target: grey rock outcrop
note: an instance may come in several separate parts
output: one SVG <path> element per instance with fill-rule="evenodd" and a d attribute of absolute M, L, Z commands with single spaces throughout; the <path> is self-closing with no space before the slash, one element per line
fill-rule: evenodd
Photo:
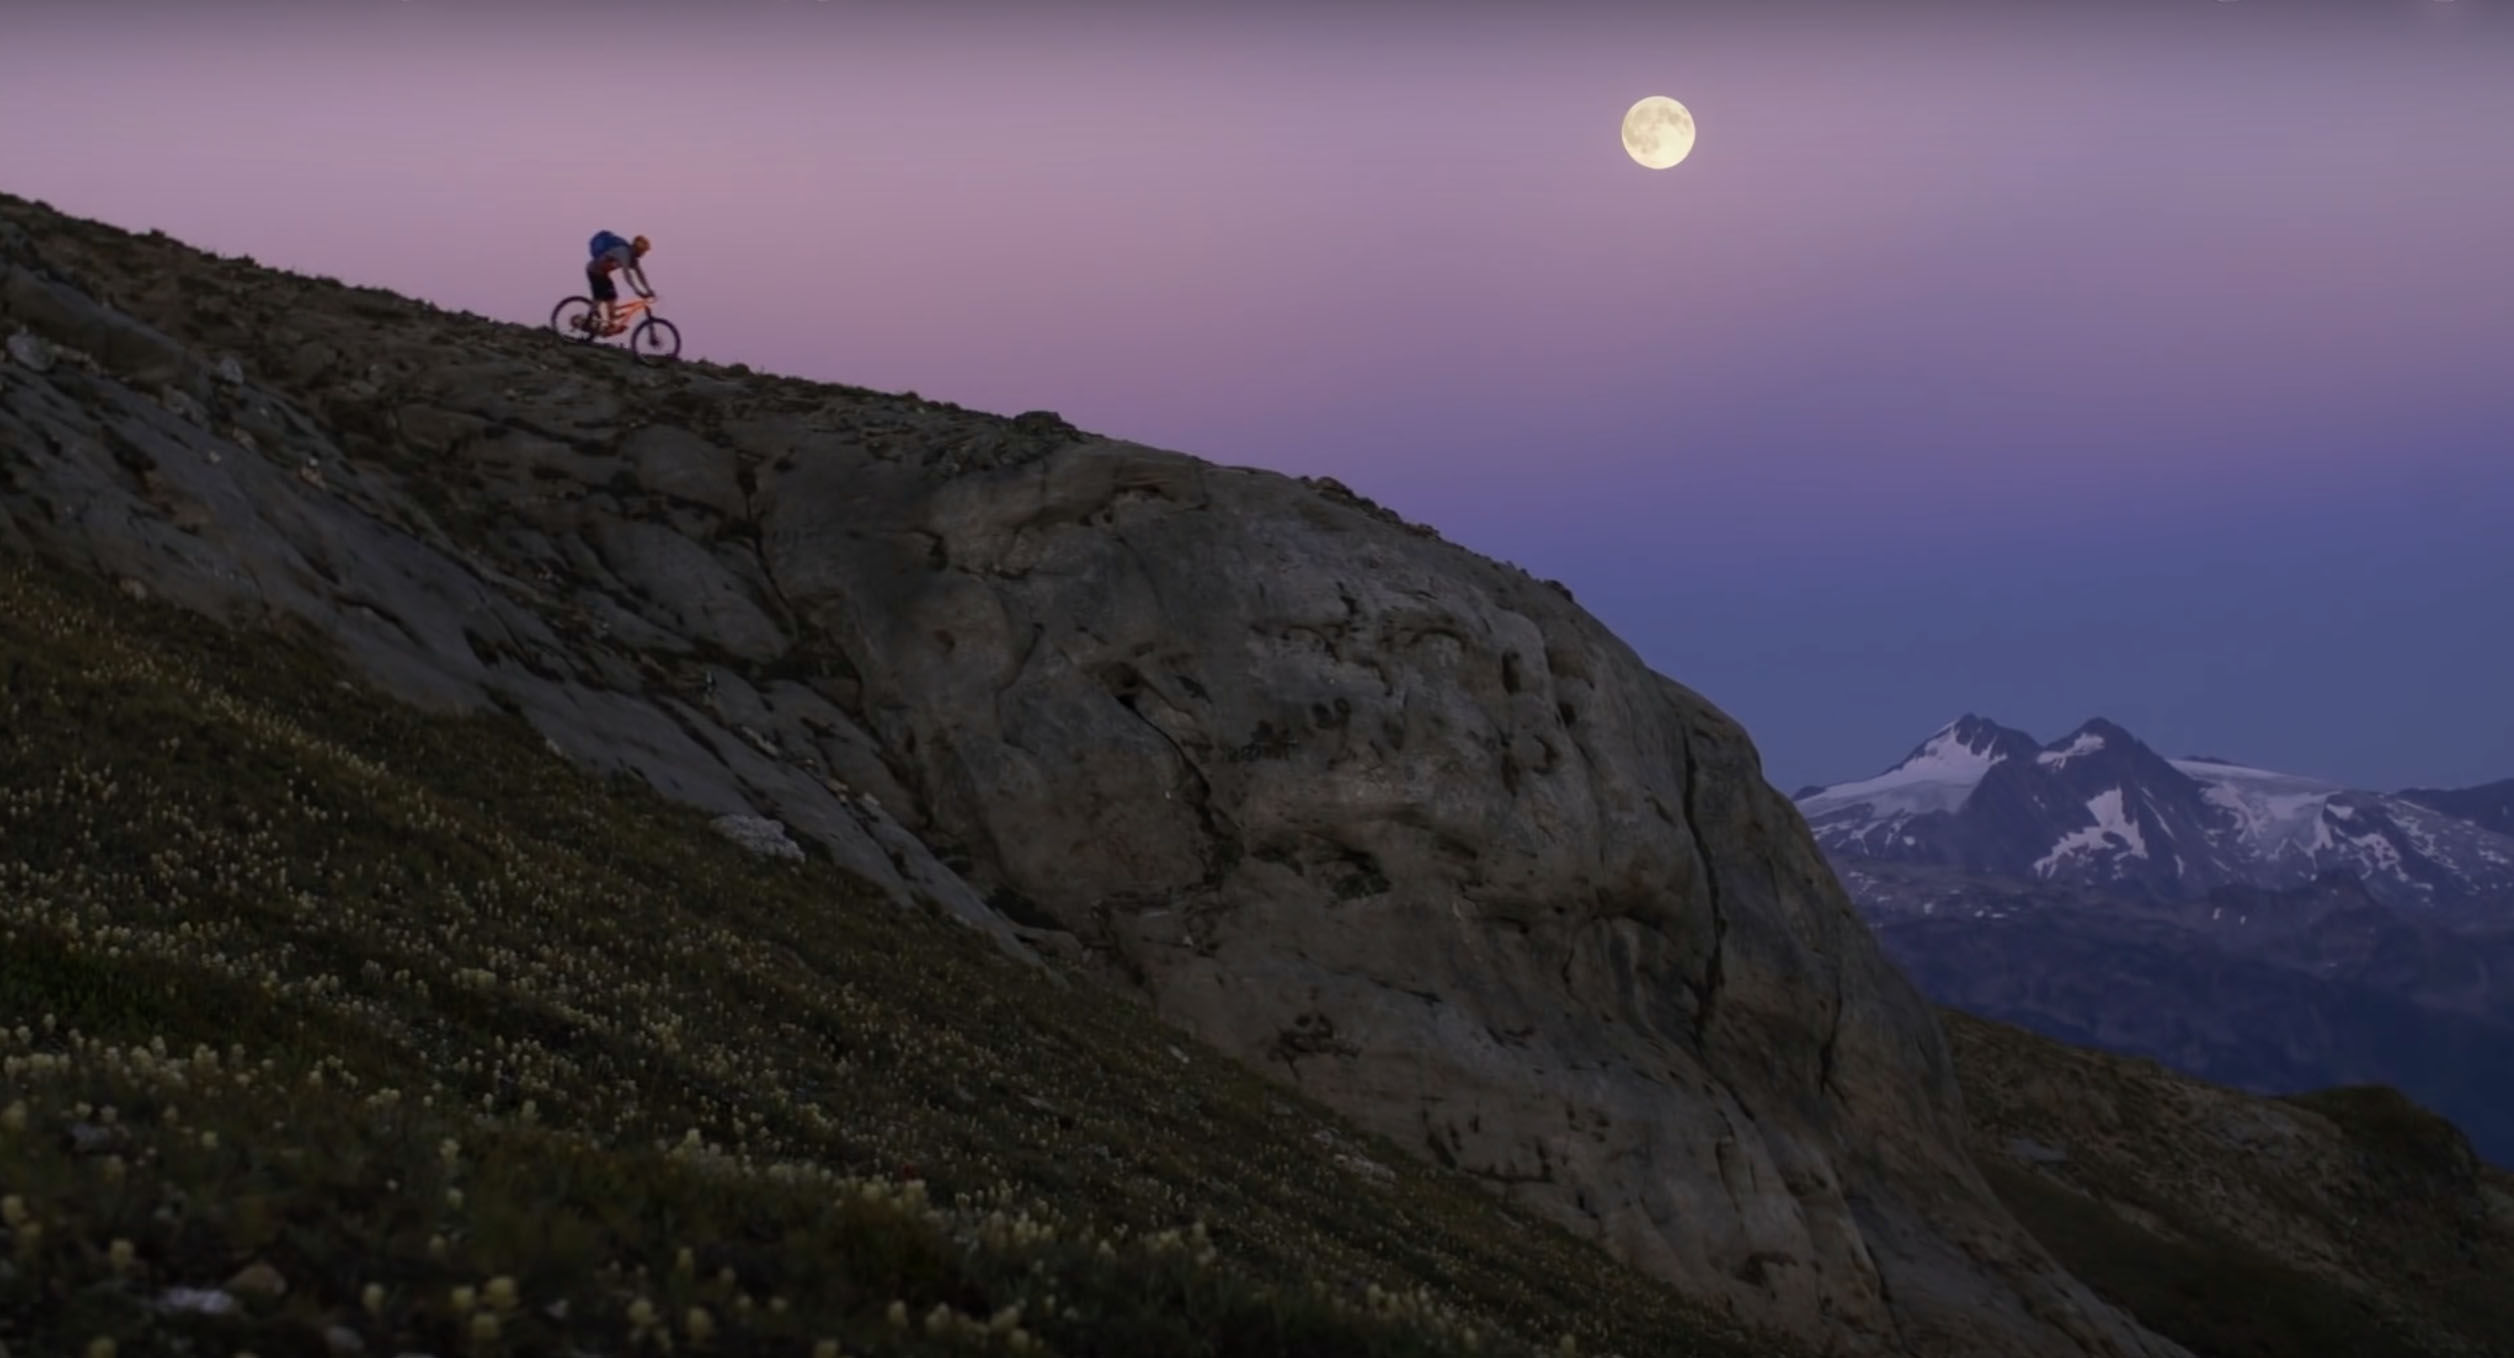
<path fill-rule="evenodd" d="M 790 838 L 781 822 L 764 817 L 728 815 L 717 818 L 713 823 L 718 832 L 753 852 L 768 856 L 801 861 L 808 855 Z"/>
<path fill-rule="evenodd" d="M 5 343 L 5 353 L 9 359 L 37 373 L 50 371 L 54 361 L 53 347 L 40 337 L 23 331 L 9 335 Z"/>
<path fill-rule="evenodd" d="M 1556 588 L 1451 545 L 1341 490 L 1083 434 L 1042 411 L 1007 421 L 914 400 L 690 367 L 657 370 L 377 294 L 286 278 L 0 202 L 29 244 L 9 256 L 0 316 L 95 357 L 99 370 L 0 368 L 0 538 L 63 554 L 219 617 L 319 628 L 391 691 L 421 703 L 516 710 L 570 757 L 633 773 L 717 817 L 765 818 L 904 896 L 926 895 L 981 927 L 1085 951 L 1183 1027 L 1738 1314 L 1847 1354 L 2082 1355 L 2174 1352 L 2086 1293 L 2007 1218 L 1970 1163 L 1945 1042 L 1925 1004 L 1877 952 L 1788 802 L 1765 785 L 1745 734 L 1697 695 L 1657 675 Z M 200 406 L 197 423 L 145 394 L 170 385 Z M 241 354 L 243 380 L 213 380 L 208 352 Z"/>

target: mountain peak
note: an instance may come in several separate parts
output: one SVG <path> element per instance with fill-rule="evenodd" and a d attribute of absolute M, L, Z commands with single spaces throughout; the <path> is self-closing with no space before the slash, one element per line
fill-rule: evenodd
<path fill-rule="evenodd" d="M 2047 745 L 1969 712 L 1943 728 L 1882 776 L 1802 793 L 1795 800 L 1826 851 L 1838 857 L 1936 864 L 2030 880 L 2067 881 L 2135 894 L 2197 895 L 2223 883 L 2286 890 L 2335 869 L 2356 873 L 2379 898 L 2428 908 L 2447 905 L 2499 919 L 2514 882 L 2514 780 L 2480 789 L 2387 796 L 2212 756 L 2167 759 L 2116 721 L 2096 715 Z"/>
<path fill-rule="evenodd" d="M 2047 768 L 2059 768 L 2084 757 L 2110 752 L 2114 758 L 2146 752 L 2144 744 L 2119 724 L 2099 716 L 2085 721 L 2067 735 L 2040 748 L 2035 757 L 2038 764 Z"/>
<path fill-rule="evenodd" d="M 1956 810 L 1990 769 L 2012 759 L 2030 760 L 2038 748 L 2031 736 L 1969 712 L 1939 730 L 1882 773 L 1866 780 L 1802 790 L 1794 799 L 1810 818 L 1860 806 L 1888 816 L 1909 816 Z"/>
<path fill-rule="evenodd" d="M 1945 725 L 1905 756 L 1889 773 L 1910 770 L 1926 765 L 1976 764 L 1983 768 L 2013 757 L 2030 756 L 2038 746 L 2030 735 L 1978 714 L 1968 713 Z"/>

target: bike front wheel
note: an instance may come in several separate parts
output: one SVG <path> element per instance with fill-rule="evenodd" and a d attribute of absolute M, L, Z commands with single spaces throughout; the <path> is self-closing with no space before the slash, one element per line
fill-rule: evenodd
<path fill-rule="evenodd" d="M 680 339 L 677 329 L 671 322 L 651 316 L 636 326 L 630 337 L 630 348 L 640 362 L 654 364 L 667 362 L 677 358 L 680 348 Z"/>
<path fill-rule="evenodd" d="M 573 296 L 565 299 L 555 307 L 551 317 L 551 328 L 564 337 L 583 342 L 590 342 L 597 337 L 592 325 L 596 307 L 592 299 L 580 296 Z"/>

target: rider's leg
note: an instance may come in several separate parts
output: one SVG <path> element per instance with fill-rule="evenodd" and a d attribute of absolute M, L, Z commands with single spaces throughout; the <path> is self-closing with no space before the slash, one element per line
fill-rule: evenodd
<path fill-rule="evenodd" d="M 594 306 L 588 327 L 591 332 L 597 334 L 607 333 L 612 324 L 612 313 L 618 292 L 608 276 L 598 270 L 588 269 L 588 283 Z"/>

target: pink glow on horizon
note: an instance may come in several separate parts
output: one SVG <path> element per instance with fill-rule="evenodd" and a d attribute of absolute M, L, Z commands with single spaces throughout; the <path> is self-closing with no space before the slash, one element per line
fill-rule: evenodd
<path fill-rule="evenodd" d="M 1851 532 L 1888 497 L 2104 501 L 2170 484 L 2191 497 L 2249 494 L 2262 478 L 2344 485 L 2359 453 L 2292 451 L 2289 433 L 2398 408 L 2466 404 L 2501 380 L 2514 329 L 2501 223 L 2514 218 L 2514 84 L 2436 78 L 2479 60 L 2443 44 L 2297 33 L 2245 46 L 2227 16 L 2191 17 L 2187 45 L 2166 50 L 2032 28 L 1896 31 L 1701 23 L 1515 34 L 1496 16 L 1411 35 L 1321 15 L 1232 26 L 919 26 L 908 17 L 817 25 L 808 6 L 717 23 L 656 9 L 606 28 L 557 30 L 418 5 L 144 31 L 63 17 L 0 57 L 1 127 L 0 184 L 76 212 L 532 324 L 568 289 L 582 238 L 600 224 L 656 236 L 655 275 L 695 354 L 1003 409 L 1054 407 L 1087 427 L 1218 457 L 1388 484 L 1455 474 L 1681 480 L 1751 517 L 1786 499 Z M 1612 122 L 1634 93 L 1665 88 L 1696 106 L 1706 139 L 1684 169 L 1654 176 L 1622 161 Z M 629 81 L 590 101 L 567 83 L 576 68 L 652 73 L 651 106 Z M 2174 439 L 2201 429 L 2222 435 L 2205 465 Z M 1357 423 L 1375 432 L 1367 450 L 1327 441 Z M 2344 89 L 2346 117 L 2308 117 Z"/>

